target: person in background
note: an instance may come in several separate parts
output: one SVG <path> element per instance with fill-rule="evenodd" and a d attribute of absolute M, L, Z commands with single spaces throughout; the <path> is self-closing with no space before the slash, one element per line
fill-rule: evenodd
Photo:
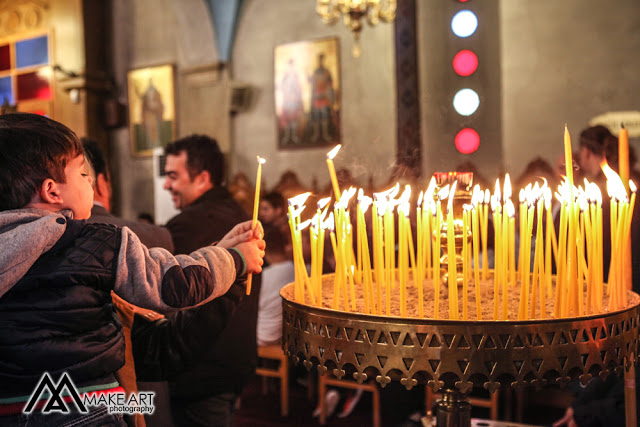
<path fill-rule="evenodd" d="M 139 222 L 141 222 L 147 224 L 155 224 L 155 222 L 153 217 L 150 213 L 144 212 L 140 212 L 142 213 L 139 213 L 137 218 Z"/>
<path fill-rule="evenodd" d="M 295 281 L 295 268 L 292 259 L 286 254 L 287 238 L 277 226 L 265 226 L 265 234 L 264 239 L 269 251 L 265 255 L 266 266 L 262 270 L 262 285 L 260 293 L 257 326 L 257 345 L 262 346 L 280 343 L 282 338 L 282 301 L 280 295 L 280 289 L 287 284 Z"/>
<path fill-rule="evenodd" d="M 257 273 L 261 272 L 263 240 L 255 239 L 250 220 L 236 227 L 215 246 L 207 246 L 197 250 L 190 256 L 174 257 L 162 248 L 146 248 L 131 230 L 106 224 L 87 223 L 93 204 L 92 179 L 85 167 L 84 150 L 78 137 L 67 127 L 46 117 L 33 114 L 16 113 L 0 116 L 0 243 L 3 249 L 0 259 L 0 345 L 0 425 L 122 425 L 122 416 L 108 412 L 107 406 L 97 406 L 84 413 L 72 407 L 69 411 L 36 411 L 26 414 L 22 412 L 30 395 L 47 372 L 55 382 L 67 374 L 80 395 L 90 391 L 100 391 L 110 394 L 123 392 L 113 374 L 124 365 L 124 340 L 119 320 L 113 313 L 110 294 L 112 290 L 126 301 L 164 313 L 206 303 L 227 292 L 235 280 L 246 272 Z M 50 399 L 46 397 L 36 403 L 38 409 Z"/>
<path fill-rule="evenodd" d="M 94 193 L 93 205 L 89 222 L 113 224 L 122 227 L 126 226 L 134 232 L 145 246 L 149 247 L 160 247 L 172 252 L 174 248 L 170 233 L 166 228 L 118 217 L 111 214 L 111 203 L 112 189 L 109 168 L 104 155 L 97 142 L 83 137 L 82 142 L 88 164 L 88 170 L 93 180 L 92 186 Z"/>
<path fill-rule="evenodd" d="M 174 420 L 178 425 L 193 426 L 230 426 L 236 401 L 249 378 L 254 375 L 257 360 L 256 329 L 261 280 L 260 275 L 254 275 L 251 293 L 242 300 L 229 322 L 210 349 L 200 354 L 200 361 L 171 378 L 169 389 Z M 175 208 L 182 211 L 165 225 L 172 235 L 176 254 L 189 254 L 203 242 L 214 242 L 224 236 L 224 231 L 242 221 L 249 220 L 249 216 L 233 198 L 223 184 L 224 170 L 224 158 L 216 141 L 208 136 L 192 135 L 171 143 L 165 148 L 166 160 L 165 170 L 166 176 L 164 187 L 171 195 Z M 168 320 L 176 325 L 188 325 L 197 311 L 189 310 L 175 316 L 168 316 Z M 192 324 L 193 328 L 210 328 L 206 321 Z"/>

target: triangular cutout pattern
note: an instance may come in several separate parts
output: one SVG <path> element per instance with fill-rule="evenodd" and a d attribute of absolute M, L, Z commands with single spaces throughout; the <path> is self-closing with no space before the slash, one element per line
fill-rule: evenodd
<path fill-rule="evenodd" d="M 443 337 L 447 346 L 447 347 L 451 348 L 451 345 L 455 337 L 455 335 L 453 334 L 443 334 Z"/>
<path fill-rule="evenodd" d="M 489 349 L 496 349 L 497 347 L 497 346 L 493 337 L 489 336 L 490 339 L 485 339 L 485 341 L 484 348 Z"/>
<path fill-rule="evenodd" d="M 460 340 L 458 344 L 458 348 L 463 349 L 469 349 L 470 347 L 465 338 L 462 334 Z"/>
<path fill-rule="evenodd" d="M 581 354 L 581 361 L 584 367 L 588 366 L 587 365 L 587 361 L 589 356 L 588 352 L 587 354 Z"/>
<path fill-rule="evenodd" d="M 556 333 L 554 332 L 547 332 L 546 334 L 548 342 L 548 345 L 552 345 L 555 338 Z"/>
<path fill-rule="evenodd" d="M 606 353 L 606 351 L 600 351 L 601 360 L 604 364 Z"/>
<path fill-rule="evenodd" d="M 397 345 L 399 338 L 401 333 L 399 332 L 390 332 L 391 338 L 394 346 Z"/>
<path fill-rule="evenodd" d="M 618 334 L 616 334 L 616 324 L 613 324 L 609 325 L 609 337 L 613 337 Z"/>
<path fill-rule="evenodd" d="M 533 367 L 539 372 L 543 362 L 543 359 L 532 359 L 532 361 L 531 362 Z"/>
<path fill-rule="evenodd" d="M 600 339 L 605 339 L 607 338 L 606 331 L 606 327 L 602 327 L 600 330 Z"/>
<path fill-rule="evenodd" d="M 338 327 L 336 331 L 335 339 L 342 339 L 344 334 L 343 329 L 342 327 Z"/>
<path fill-rule="evenodd" d="M 319 334 L 322 337 L 328 337 L 328 333 L 325 325 L 323 325 L 320 327 Z"/>
<path fill-rule="evenodd" d="M 333 327 L 329 325 L 326 325 L 327 331 L 327 337 L 329 338 L 333 338 Z"/>
<path fill-rule="evenodd" d="M 353 328 L 345 328 L 346 335 L 345 338 L 349 341 L 351 339 L 352 335 Z"/>
<path fill-rule="evenodd" d="M 416 333 L 416 336 L 418 340 L 420 347 L 423 347 L 426 341 L 428 334 L 424 333 Z"/>
<path fill-rule="evenodd" d="M 574 343 L 576 342 L 577 334 L 578 334 L 578 330 L 570 330 L 570 333 L 573 344 Z"/>
<path fill-rule="evenodd" d="M 484 363 L 486 364 L 485 365 L 489 373 L 489 374 L 493 374 L 493 371 L 497 363 L 496 361 L 488 361 Z"/>
<path fill-rule="evenodd" d="M 410 358 L 403 358 L 403 362 L 407 370 L 409 371 L 414 362 L 414 359 Z"/>
<path fill-rule="evenodd" d="M 368 330 L 366 331 L 368 339 L 370 343 L 373 343 L 374 341 L 376 330 Z"/>
<path fill-rule="evenodd" d="M 567 358 L 566 356 L 561 356 L 557 358 L 560 364 L 562 370 L 563 369 L 564 371 L 565 364 L 566 366 Z"/>
<path fill-rule="evenodd" d="M 403 342 L 403 346 L 412 347 L 414 346 L 414 343 L 409 333 L 407 333 Z"/>
<path fill-rule="evenodd" d="M 514 348 L 524 348 L 524 345 L 519 335 L 516 335 L 514 341 Z"/>
<path fill-rule="evenodd" d="M 440 363 L 440 360 L 430 359 L 429 358 L 429 363 L 431 367 L 433 372 L 435 373 L 436 372 L 438 367 Z"/>
<path fill-rule="evenodd" d="M 320 357 L 323 357 L 325 349 L 323 347 L 319 347 L 318 349 Z"/>
<path fill-rule="evenodd" d="M 570 342 L 566 335 L 564 331 L 561 331 L 560 334 L 559 341 L 558 339 L 558 344 L 567 344 Z"/>
<path fill-rule="evenodd" d="M 381 368 L 384 368 L 384 366 L 388 358 L 389 357 L 383 356 L 377 356 L 377 358 Z"/>
<path fill-rule="evenodd" d="M 313 322 L 311 322 L 311 332 L 315 335 L 317 335 L 317 323 Z"/>
<path fill-rule="evenodd" d="M 516 370 L 520 375 L 524 362 L 525 361 L 519 360 L 514 360 L 513 363 Z"/>
<path fill-rule="evenodd" d="M 383 345 L 387 345 L 388 343 L 386 336 L 387 335 L 383 332 L 382 331 L 378 339 L 377 344 Z"/>
<path fill-rule="evenodd" d="M 430 342 L 429 347 L 433 348 L 437 348 L 441 347 L 441 343 L 437 335 L 435 334 L 434 334 Z"/>
<path fill-rule="evenodd" d="M 309 348 L 310 348 L 308 343 L 305 342 L 304 344 L 305 350 L 305 354 L 309 354 Z"/>
<path fill-rule="evenodd" d="M 586 330 L 583 330 L 581 335 L 581 339 L 580 342 L 588 342 L 590 337 L 589 336 Z"/>
<path fill-rule="evenodd" d="M 360 364 L 361 366 L 363 358 L 365 357 L 364 354 L 356 353 L 355 354 L 356 360 L 359 366 Z"/>
<path fill-rule="evenodd" d="M 361 330 L 358 330 L 358 331 L 354 340 L 356 342 L 364 343 L 364 335 Z"/>
<path fill-rule="evenodd" d="M 342 355 L 343 354 L 341 350 L 335 350 L 336 359 L 339 363 L 340 362 Z"/>
<path fill-rule="evenodd" d="M 594 327 L 596 328 L 591 328 L 591 333 L 594 340 L 596 340 L 598 337 L 597 333 L 598 331 L 598 327 Z"/>
<path fill-rule="evenodd" d="M 508 334 L 500 334 L 499 337 L 503 348 L 506 349 L 509 342 L 509 340 L 511 336 Z"/>
<path fill-rule="evenodd" d="M 476 348 L 479 349 L 483 339 L 484 335 L 479 334 L 476 334 L 472 335 L 472 340 Z"/>
<path fill-rule="evenodd" d="M 463 374 L 465 373 L 467 368 L 469 364 L 469 361 L 462 361 L 458 360 L 457 362 L 460 369 Z"/>
<path fill-rule="evenodd" d="M 536 347 L 544 345 L 542 341 L 542 340 L 538 334 L 535 334 L 532 344 L 532 346 Z"/>

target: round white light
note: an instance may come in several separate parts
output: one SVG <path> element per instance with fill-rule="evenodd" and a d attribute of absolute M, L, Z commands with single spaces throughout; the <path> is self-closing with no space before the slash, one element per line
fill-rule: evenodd
<path fill-rule="evenodd" d="M 478 94 L 474 90 L 470 89 L 462 89 L 456 93 L 453 100 L 453 104 L 456 111 L 459 115 L 469 116 L 475 112 L 479 106 L 480 101 Z"/>
<path fill-rule="evenodd" d="M 455 15 L 452 20 L 451 25 L 452 30 L 456 36 L 461 37 L 468 37 L 472 35 L 476 30 L 478 25 L 478 21 L 476 15 L 472 12 L 468 10 L 462 10 Z"/>

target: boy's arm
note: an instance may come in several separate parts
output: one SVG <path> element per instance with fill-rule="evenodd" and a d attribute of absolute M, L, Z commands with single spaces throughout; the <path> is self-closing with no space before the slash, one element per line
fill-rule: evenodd
<path fill-rule="evenodd" d="M 182 371 L 208 353 L 210 347 L 215 345 L 218 336 L 225 328 L 245 294 L 245 285 L 239 282 L 235 282 L 226 294 L 208 303 L 193 309 L 180 311 L 172 315 L 156 320 L 150 320 L 140 314 L 135 314 L 131 331 L 133 355 L 135 362 L 137 379 L 141 381 L 157 381 L 169 379 L 174 374 Z"/>
<path fill-rule="evenodd" d="M 119 251 L 114 292 L 127 301 L 135 305 L 163 313 L 200 305 L 226 293 L 238 276 L 244 275 L 246 268 L 243 258 L 234 248 L 229 250 L 211 246 L 200 249 L 188 255 L 180 255 L 174 256 L 164 249 L 158 248 L 149 249 L 141 243 L 136 235 L 125 226 L 122 230 L 121 247 Z"/>

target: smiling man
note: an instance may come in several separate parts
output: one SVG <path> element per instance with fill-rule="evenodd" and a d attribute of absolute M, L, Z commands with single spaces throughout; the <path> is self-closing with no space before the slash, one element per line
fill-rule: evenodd
<path fill-rule="evenodd" d="M 179 426 L 230 426 L 235 402 L 246 382 L 253 374 L 256 362 L 256 327 L 261 275 L 254 275 L 251 295 L 245 297 L 214 344 L 212 350 L 203 351 L 200 362 L 170 379 L 170 393 L 174 422 Z M 224 157 L 216 141 L 208 136 L 192 135 L 171 143 L 165 148 L 166 160 L 164 189 L 170 192 L 175 208 L 182 212 L 165 224 L 172 236 L 176 254 L 189 254 L 203 244 L 209 244 L 220 239 L 234 225 L 250 218 L 223 185 L 224 169 Z M 167 317 L 176 325 L 188 325 L 192 328 L 210 328 L 216 317 L 215 309 L 211 311 L 211 318 L 204 325 L 192 321 L 199 311 L 188 310 L 180 315 Z"/>

